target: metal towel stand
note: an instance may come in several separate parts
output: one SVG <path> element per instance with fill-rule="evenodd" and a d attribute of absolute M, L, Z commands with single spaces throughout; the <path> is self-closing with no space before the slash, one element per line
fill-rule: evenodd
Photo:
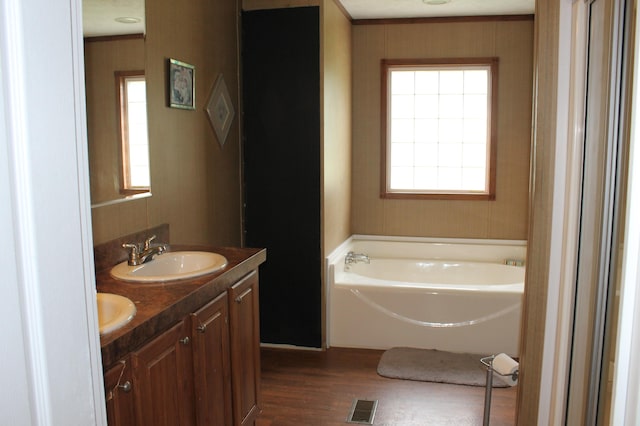
<path fill-rule="evenodd" d="M 486 379 L 486 383 L 484 405 L 484 409 L 483 426 L 489 426 L 490 416 L 491 401 L 493 381 L 493 375 L 494 373 L 500 376 L 506 377 L 510 377 L 512 380 L 517 381 L 518 377 L 519 370 L 517 370 L 512 374 L 502 374 L 494 371 L 493 366 L 493 361 L 496 355 L 492 355 L 481 359 L 481 363 L 487 367 Z"/>

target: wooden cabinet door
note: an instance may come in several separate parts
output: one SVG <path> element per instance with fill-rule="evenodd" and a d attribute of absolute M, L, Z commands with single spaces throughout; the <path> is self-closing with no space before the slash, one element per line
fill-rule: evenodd
<path fill-rule="evenodd" d="M 134 396 L 132 390 L 132 384 L 131 367 L 127 358 L 105 372 L 104 377 L 106 401 L 107 420 L 109 426 L 135 426 L 135 411 Z"/>
<path fill-rule="evenodd" d="M 258 281 L 258 272 L 254 271 L 234 285 L 229 291 L 229 304 L 231 353 L 232 384 L 233 392 L 233 411 L 234 425 L 253 425 L 256 418 L 260 411 L 260 353 Z"/>
<path fill-rule="evenodd" d="M 134 379 L 134 390 L 138 426 L 188 426 L 195 425 L 195 421 L 193 401 L 193 378 L 192 355 L 189 326 L 186 321 L 181 321 L 131 355 Z"/>
<path fill-rule="evenodd" d="M 196 416 L 198 426 L 232 426 L 231 377 L 229 346 L 228 297 L 225 292 L 193 314 L 191 316 L 191 332 L 193 340 L 193 355 Z"/>

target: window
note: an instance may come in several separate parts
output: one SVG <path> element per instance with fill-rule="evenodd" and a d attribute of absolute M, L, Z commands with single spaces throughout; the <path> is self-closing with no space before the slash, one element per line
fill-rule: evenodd
<path fill-rule="evenodd" d="M 129 195 L 150 191 L 150 180 L 146 102 L 146 85 L 144 71 L 131 71 L 129 72 L 116 72 L 116 81 L 118 86 L 119 102 L 119 117 L 122 160 L 121 171 L 121 193 Z"/>
<path fill-rule="evenodd" d="M 470 59 L 418 60 L 382 60 L 382 182 L 381 195 L 385 198 L 473 199 L 495 200 L 495 145 L 497 89 L 497 58 Z"/>

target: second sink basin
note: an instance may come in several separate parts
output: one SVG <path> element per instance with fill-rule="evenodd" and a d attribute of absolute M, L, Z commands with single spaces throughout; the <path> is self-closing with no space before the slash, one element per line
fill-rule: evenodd
<path fill-rule="evenodd" d="M 178 251 L 174 252 L 167 252 L 163 254 L 155 256 L 153 260 L 138 266 L 129 266 L 126 261 L 119 264 L 112 268 L 111 275 L 115 278 L 127 281 L 138 282 L 163 282 L 191 278 L 217 271 L 225 267 L 228 263 L 225 257 L 217 253 L 198 251 Z"/>
<path fill-rule="evenodd" d="M 105 334 L 115 330 L 123 326 L 131 320 L 136 315 L 136 308 L 133 302 L 127 298 L 116 294 L 106 293 L 97 293 L 97 300 L 99 327 L 100 334 Z"/>

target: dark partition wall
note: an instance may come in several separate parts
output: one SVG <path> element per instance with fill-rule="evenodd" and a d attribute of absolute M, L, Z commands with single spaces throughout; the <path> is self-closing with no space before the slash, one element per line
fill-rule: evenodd
<path fill-rule="evenodd" d="M 320 116 L 319 11 L 318 6 L 242 12 L 242 55 L 244 127 L 245 241 L 246 246 L 267 247 L 267 262 L 260 269 L 261 342 L 316 347 L 322 346 L 321 302 L 320 179 Z"/>

